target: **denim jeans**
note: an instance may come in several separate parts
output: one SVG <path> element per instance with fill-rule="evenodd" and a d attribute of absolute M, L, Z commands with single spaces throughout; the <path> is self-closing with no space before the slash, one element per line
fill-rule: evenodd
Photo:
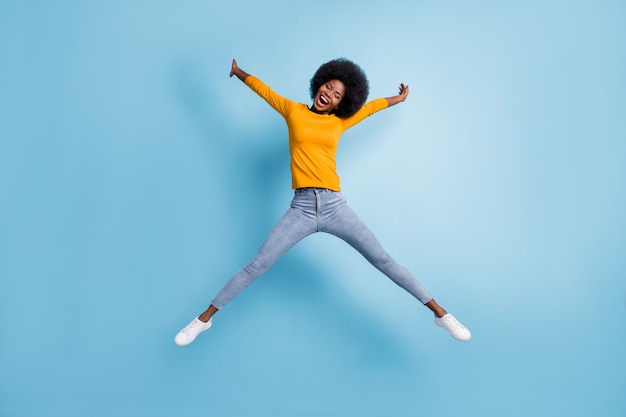
<path fill-rule="evenodd" d="M 384 249 L 372 232 L 347 204 L 345 199 L 340 192 L 317 188 L 302 188 L 296 190 L 291 206 L 267 237 L 259 251 L 249 264 L 235 274 L 217 295 L 211 304 L 220 309 L 264 273 L 284 254 L 298 242 L 309 235 L 318 232 L 325 232 L 339 237 L 356 249 L 373 265 L 393 281 L 424 304 L 432 300 L 431 296 L 415 277 L 405 268 L 397 263 Z"/>

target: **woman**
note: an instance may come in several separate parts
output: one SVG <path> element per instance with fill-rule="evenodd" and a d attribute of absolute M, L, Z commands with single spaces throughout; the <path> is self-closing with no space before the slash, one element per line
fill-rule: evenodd
<path fill-rule="evenodd" d="M 438 304 L 411 273 L 390 257 L 369 229 L 348 206 L 340 191 L 340 182 L 336 171 L 335 156 L 340 136 L 344 131 L 376 112 L 405 101 L 409 93 L 408 85 L 400 84 L 398 96 L 375 99 L 365 104 L 368 93 L 368 81 L 361 68 L 347 59 L 337 59 L 322 65 L 311 79 L 310 91 L 313 102 L 311 106 L 294 102 L 277 94 L 261 81 L 238 67 L 237 62 L 233 60 L 230 75 L 238 78 L 254 91 L 285 118 L 288 127 L 291 162 L 292 186 L 295 192 L 290 208 L 271 232 L 252 261 L 245 267 L 233 276 L 212 302 L 208 309 L 179 332 L 174 339 L 179 347 L 191 343 L 199 333 L 211 327 L 213 315 L 266 271 L 285 253 L 300 240 L 313 233 L 324 232 L 332 234 L 344 240 L 362 254 L 369 262 L 431 310 L 435 316 L 435 324 L 447 330 L 456 340 L 467 341 L 472 337 L 470 331 Z"/>

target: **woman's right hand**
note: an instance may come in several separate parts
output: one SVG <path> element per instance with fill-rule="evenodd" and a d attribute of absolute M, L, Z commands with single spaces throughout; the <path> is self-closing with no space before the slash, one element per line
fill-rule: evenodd
<path fill-rule="evenodd" d="M 236 59 L 233 59 L 230 73 L 230 77 L 231 77 L 236 74 L 236 73 L 239 68 L 237 64 L 237 63 Z"/>
<path fill-rule="evenodd" d="M 242 81 L 245 81 L 249 74 L 244 71 L 239 67 L 238 68 L 237 61 L 233 58 L 230 74 L 230 78 L 234 75 Z"/>

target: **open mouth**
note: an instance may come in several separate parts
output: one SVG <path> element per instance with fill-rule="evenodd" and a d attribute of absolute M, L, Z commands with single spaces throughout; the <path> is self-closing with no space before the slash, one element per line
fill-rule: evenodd
<path fill-rule="evenodd" d="M 320 103 L 325 106 L 328 105 L 329 102 L 327 98 L 322 95 L 320 95 L 319 100 Z"/>

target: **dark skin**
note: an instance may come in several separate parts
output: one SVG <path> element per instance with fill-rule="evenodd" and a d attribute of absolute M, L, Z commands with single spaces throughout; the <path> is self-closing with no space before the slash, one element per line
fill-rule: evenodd
<path fill-rule="evenodd" d="M 313 103 L 310 107 L 311 111 L 321 114 L 331 114 L 339 104 L 345 92 L 345 86 L 340 80 L 327 80 L 329 81 L 321 86 L 316 95 Z M 401 83 L 399 89 L 398 95 L 385 98 L 389 107 L 405 101 L 409 93 L 409 86 Z M 236 76 L 243 82 L 250 75 L 239 67 L 235 59 L 233 59 L 230 73 L 230 77 Z M 440 318 L 447 314 L 446 310 L 439 306 L 434 299 L 424 305 L 434 313 L 436 317 Z M 212 304 L 197 318 L 203 322 L 208 322 L 219 309 Z"/>

